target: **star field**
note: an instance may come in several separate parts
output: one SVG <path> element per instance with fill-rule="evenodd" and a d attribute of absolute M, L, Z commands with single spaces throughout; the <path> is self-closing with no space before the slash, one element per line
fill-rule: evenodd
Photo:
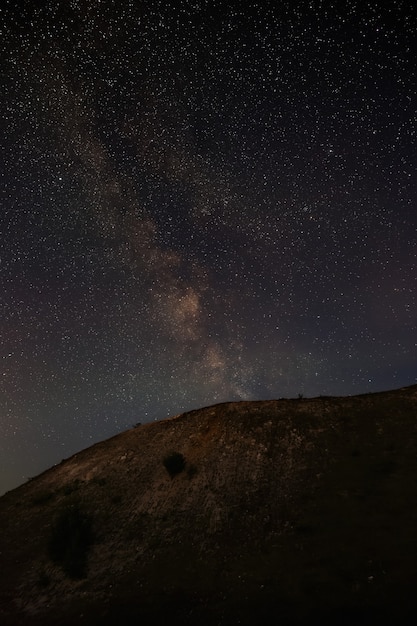
<path fill-rule="evenodd" d="M 37 3 L 5 1 L 1 37 L 3 144 L 1 230 L 1 319 L 0 491 L 7 490 L 80 449 L 132 426 L 221 401 L 309 395 L 346 395 L 394 388 L 417 383 L 416 11 L 410 2 L 253 2 L 247 9 L 243 3 L 195 1 L 74 0 Z"/>

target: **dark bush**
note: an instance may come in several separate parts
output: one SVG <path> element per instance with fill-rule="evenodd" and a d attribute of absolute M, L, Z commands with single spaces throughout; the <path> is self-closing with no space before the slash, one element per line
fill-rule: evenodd
<path fill-rule="evenodd" d="M 50 577 L 44 569 L 41 569 L 38 573 L 38 578 L 37 583 L 40 588 L 44 588 L 48 587 L 51 581 Z"/>
<path fill-rule="evenodd" d="M 196 475 L 198 471 L 196 466 L 194 465 L 190 465 L 187 470 L 187 475 L 189 479 L 191 479 Z"/>
<path fill-rule="evenodd" d="M 54 492 L 50 492 L 46 491 L 47 492 L 42 492 L 37 495 L 33 498 L 32 503 L 35 506 L 42 505 L 52 500 L 55 496 Z"/>
<path fill-rule="evenodd" d="M 89 549 L 93 542 L 92 522 L 90 516 L 82 512 L 78 505 L 72 505 L 64 509 L 57 517 L 53 523 L 48 547 L 49 557 L 56 563 L 60 565 L 65 573 L 71 578 L 82 578 L 85 574 Z"/>
<path fill-rule="evenodd" d="M 184 456 L 178 452 L 174 452 L 167 456 L 163 460 L 163 464 L 169 474 L 171 478 L 180 473 L 184 470 L 186 462 Z"/>
<path fill-rule="evenodd" d="M 78 490 L 79 490 L 81 483 L 81 482 L 78 478 L 70 483 L 65 484 L 62 489 L 63 494 L 67 496 L 72 494 Z"/>

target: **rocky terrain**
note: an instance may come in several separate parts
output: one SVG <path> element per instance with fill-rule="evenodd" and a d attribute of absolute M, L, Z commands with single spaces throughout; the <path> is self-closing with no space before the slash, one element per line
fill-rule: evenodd
<path fill-rule="evenodd" d="M 417 601 L 417 385 L 395 391 L 352 397 L 228 403 L 197 410 L 161 422 L 141 425 L 80 452 L 0 498 L 0 623 L 5 625 L 205 624 L 371 624 L 414 623 Z"/>

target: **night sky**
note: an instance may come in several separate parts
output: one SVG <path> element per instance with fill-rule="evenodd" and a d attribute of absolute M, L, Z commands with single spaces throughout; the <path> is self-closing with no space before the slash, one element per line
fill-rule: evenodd
<path fill-rule="evenodd" d="M 6 1 L 2 17 L 1 47 L 3 132 L 0 279 L 1 315 L 0 493 L 11 488 L 75 452 L 141 422 L 149 422 L 221 401 L 323 395 L 347 395 L 395 388 L 417 383 L 417 355 L 416 14 L 411 2 L 297 1 L 249 3 L 208 1 L 70 0 L 43 2 Z"/>

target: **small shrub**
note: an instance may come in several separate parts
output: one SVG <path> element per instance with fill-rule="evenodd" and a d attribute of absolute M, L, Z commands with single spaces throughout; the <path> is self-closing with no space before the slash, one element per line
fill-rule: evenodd
<path fill-rule="evenodd" d="M 71 578 L 82 578 L 85 574 L 89 549 L 93 542 L 92 522 L 90 517 L 81 511 L 78 505 L 73 505 L 62 510 L 53 523 L 50 538 L 48 545 L 48 550 L 51 560 L 60 565 L 65 573 Z"/>
<path fill-rule="evenodd" d="M 78 479 L 66 484 L 62 489 L 63 494 L 66 496 L 70 495 L 77 491 L 80 487 L 81 483 L 82 482 Z"/>
<path fill-rule="evenodd" d="M 187 469 L 187 475 L 190 480 L 198 473 L 197 467 L 194 465 L 190 465 Z"/>
<path fill-rule="evenodd" d="M 46 492 L 42 492 L 37 495 L 33 498 L 32 503 L 35 506 L 37 506 L 45 504 L 53 499 L 55 495 L 53 492 L 47 491 Z"/>
<path fill-rule="evenodd" d="M 395 460 L 389 459 L 384 459 L 374 464 L 373 469 L 377 474 L 386 475 L 390 475 L 395 472 L 398 468 L 399 464 Z"/>
<path fill-rule="evenodd" d="M 45 588 L 48 587 L 51 581 L 50 577 L 47 572 L 43 569 L 40 569 L 38 573 L 37 585 L 41 588 Z"/>
<path fill-rule="evenodd" d="M 316 528 L 313 524 L 307 523 L 302 523 L 295 526 L 294 529 L 297 533 L 308 535 L 311 535 L 315 533 L 316 529 Z"/>
<path fill-rule="evenodd" d="M 97 477 L 97 476 L 92 479 L 92 481 L 93 483 L 98 485 L 101 486 L 105 486 L 107 482 L 107 479 L 104 477 Z"/>
<path fill-rule="evenodd" d="M 177 452 L 173 452 L 167 456 L 163 459 L 163 464 L 165 468 L 171 477 L 171 478 L 180 473 L 184 470 L 186 462 L 184 457 L 181 453 Z"/>

